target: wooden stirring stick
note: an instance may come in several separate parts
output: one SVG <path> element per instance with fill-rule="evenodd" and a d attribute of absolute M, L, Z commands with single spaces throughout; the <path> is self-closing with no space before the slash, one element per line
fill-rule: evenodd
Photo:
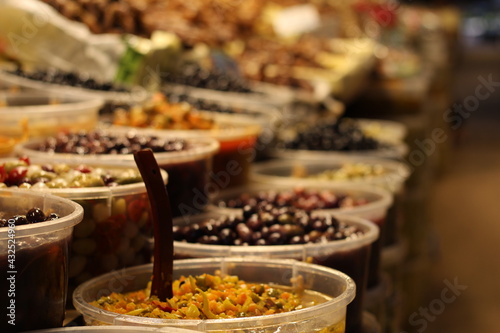
<path fill-rule="evenodd" d="M 146 149 L 134 153 L 134 158 L 146 186 L 152 213 L 152 218 L 154 229 L 154 251 L 153 274 L 151 292 L 151 296 L 155 295 L 162 301 L 172 297 L 173 261 L 173 230 L 172 217 L 169 197 L 164 184 L 159 167 L 151 149 Z"/>

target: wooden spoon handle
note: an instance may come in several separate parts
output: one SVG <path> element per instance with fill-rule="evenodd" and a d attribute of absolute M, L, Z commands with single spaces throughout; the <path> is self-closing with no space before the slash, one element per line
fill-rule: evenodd
<path fill-rule="evenodd" d="M 146 186 L 152 213 L 152 220 L 154 228 L 154 252 L 153 273 L 151 295 L 155 295 L 161 300 L 165 300 L 172 297 L 173 261 L 173 244 L 172 217 L 169 197 L 158 165 L 153 153 L 150 149 L 146 149 L 134 153 L 134 158 Z"/>

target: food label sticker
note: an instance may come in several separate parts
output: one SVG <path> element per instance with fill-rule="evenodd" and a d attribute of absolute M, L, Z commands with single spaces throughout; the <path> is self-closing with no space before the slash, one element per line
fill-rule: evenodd
<path fill-rule="evenodd" d="M 277 13 L 273 21 L 273 26 L 275 33 L 284 37 L 306 33 L 318 28 L 320 24 L 320 17 L 316 8 L 311 5 L 299 5 L 286 8 Z"/>

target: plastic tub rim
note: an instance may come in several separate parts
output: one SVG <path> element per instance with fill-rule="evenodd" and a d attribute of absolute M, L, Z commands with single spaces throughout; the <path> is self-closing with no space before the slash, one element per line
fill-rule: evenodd
<path fill-rule="evenodd" d="M 32 331 L 28 331 L 31 333 L 45 333 L 70 332 L 77 333 L 85 331 L 98 333 L 102 331 L 109 331 L 114 333 L 125 332 L 131 333 L 134 332 L 148 332 L 181 333 L 190 333 L 201 332 L 197 331 L 174 327 L 148 327 L 126 326 L 112 326 L 77 326 L 61 327 L 49 329 L 45 329 Z"/>
<path fill-rule="evenodd" d="M 17 226 L 15 228 L 15 238 L 19 237 L 32 236 L 40 234 L 44 234 L 73 227 L 82 221 L 84 213 L 83 207 L 77 203 L 68 199 L 44 192 L 31 192 L 28 196 L 43 198 L 44 203 L 48 200 L 54 201 L 61 204 L 67 205 L 72 208 L 73 211 L 68 215 L 66 215 L 56 220 L 49 221 Z M 22 189 L 12 189 L 0 189 L 0 196 L 15 195 L 23 196 L 26 195 L 26 191 Z M 9 235 L 8 232 L 10 228 L 4 227 L 0 229 L 0 239 L 8 239 Z"/>
<path fill-rule="evenodd" d="M 309 251 L 324 251 L 331 248 L 340 251 L 348 251 L 357 248 L 370 245 L 378 239 L 380 232 L 378 227 L 372 222 L 366 219 L 355 216 L 345 215 L 340 215 L 322 212 L 318 212 L 317 215 L 328 215 L 334 217 L 351 225 L 361 226 L 364 230 L 364 235 L 354 240 L 350 239 L 337 240 L 326 243 L 313 243 L 301 244 L 279 245 L 252 245 L 246 246 L 224 245 L 212 245 L 174 241 L 174 249 L 188 250 L 191 248 L 197 247 L 196 251 L 208 253 L 214 251 L 220 253 L 225 252 L 235 256 L 242 255 L 245 251 L 249 251 L 253 254 L 246 256 L 261 256 L 261 254 L 268 254 L 272 251 L 302 254 Z M 194 218 L 204 220 L 213 216 L 220 216 L 231 215 L 230 213 L 224 214 L 219 214 L 212 212 L 186 217 L 188 218 Z M 174 226 L 177 220 L 185 219 L 185 217 L 179 217 L 174 220 Z M 180 252 L 181 255 L 186 252 Z"/>
<path fill-rule="evenodd" d="M 271 149 L 271 157 L 279 159 L 289 159 L 300 160 L 307 159 L 334 158 L 348 157 L 360 155 L 365 156 L 385 158 L 393 158 L 402 159 L 407 155 L 409 148 L 407 144 L 403 142 L 401 142 L 394 144 L 390 144 L 389 148 L 345 151 L 337 150 L 311 150 L 297 149 L 275 148 Z"/>
<path fill-rule="evenodd" d="M 335 275 L 335 279 L 343 281 L 345 286 L 342 294 L 326 302 L 307 308 L 285 313 L 254 317 L 223 319 L 189 320 L 187 319 L 170 319 L 148 318 L 139 321 L 146 321 L 150 324 L 161 326 L 165 326 L 169 325 L 181 327 L 200 327 L 206 328 L 210 325 L 252 322 L 258 320 L 265 326 L 267 322 L 271 322 L 277 318 L 285 317 L 294 317 L 298 313 L 302 314 L 306 317 L 311 318 L 315 318 L 314 312 L 321 310 L 325 311 L 325 307 L 329 307 L 336 302 L 339 308 L 346 308 L 349 303 L 354 299 L 356 288 L 354 281 L 346 274 L 330 268 L 314 264 L 310 264 L 294 260 L 285 259 L 277 260 L 258 258 L 251 262 L 244 258 L 238 257 L 225 258 L 223 257 L 216 257 L 212 258 L 174 260 L 174 270 L 182 265 L 186 266 L 207 263 L 219 264 L 219 268 L 231 263 L 249 263 L 253 264 L 265 262 L 265 264 L 269 264 L 281 266 L 287 263 L 287 268 L 296 271 L 297 267 L 309 270 L 313 270 L 318 273 L 331 275 Z M 129 316 L 95 308 L 84 300 L 83 295 L 84 290 L 95 284 L 97 280 L 114 277 L 117 273 L 124 276 L 135 276 L 143 270 L 148 268 L 152 273 L 152 268 L 153 264 L 147 264 L 105 274 L 85 282 L 76 288 L 73 294 L 73 303 L 75 307 L 84 317 L 89 316 L 106 316 L 106 319 L 111 319 L 107 323 L 116 323 L 117 320 L 137 324 L 137 319 L 142 317 Z M 102 319 L 93 318 L 102 321 Z"/>
<path fill-rule="evenodd" d="M 41 192 L 44 192 L 73 200 L 103 199 L 115 196 L 121 196 L 142 193 L 146 192 L 144 181 L 139 181 L 139 182 L 114 186 L 87 187 L 71 188 L 37 188 L 21 189 L 26 190 Z M 160 168 L 160 173 L 166 186 L 168 183 L 168 173 L 164 170 Z M 12 157 L 10 158 L 0 158 L 0 165 L 7 161 L 16 161 L 18 160 Z M 105 168 L 108 166 L 102 165 L 98 165 L 86 164 L 89 166 L 97 168 Z M 130 167 L 121 167 L 123 170 L 134 169 Z M 78 163 L 73 164 L 68 162 L 68 165 L 73 166 L 77 165 Z M 116 169 L 121 168 L 116 166 L 111 166 L 111 168 Z"/>
<path fill-rule="evenodd" d="M 293 185 L 271 184 L 251 184 L 250 186 L 244 187 L 240 187 L 220 192 L 220 193 L 212 198 L 208 210 L 217 211 L 240 212 L 240 208 L 217 207 L 215 201 L 221 200 L 230 196 L 238 196 L 238 193 L 252 193 L 262 191 L 292 190 L 298 187 L 306 189 L 327 190 L 338 192 L 343 192 L 356 191 L 374 194 L 379 198 L 376 200 L 359 206 L 343 208 L 317 209 L 311 211 L 317 213 L 330 213 L 350 215 L 354 215 L 361 214 L 383 208 L 386 212 L 393 202 L 393 194 L 384 189 L 374 185 L 352 184 L 339 185 L 333 184 L 303 184 Z"/>

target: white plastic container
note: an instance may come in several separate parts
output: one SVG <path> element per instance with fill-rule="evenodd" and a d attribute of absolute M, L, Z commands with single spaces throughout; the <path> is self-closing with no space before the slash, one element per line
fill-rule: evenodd
<path fill-rule="evenodd" d="M 352 216 L 338 216 L 340 221 L 350 226 L 357 226 L 364 234 L 354 239 L 349 239 L 333 241 L 326 243 L 317 243 L 290 245 L 244 246 L 211 245 L 174 241 L 174 256 L 179 259 L 214 257 L 257 257 L 277 259 L 293 259 L 321 265 L 341 271 L 351 277 L 356 285 L 356 298 L 348 305 L 346 323 L 347 331 L 356 331 L 362 321 L 363 304 L 368 274 L 368 266 L 371 249 L 371 245 L 378 239 L 379 231 L 374 224 L 366 220 Z M 182 226 L 201 223 L 222 215 L 214 213 L 208 213 L 195 216 L 176 218 L 173 225 Z"/>
<path fill-rule="evenodd" d="M 302 276 L 306 289 L 319 293 L 329 298 L 326 302 L 302 309 L 284 313 L 264 316 L 227 319 L 187 320 L 180 319 L 176 320 L 137 317 L 118 314 L 96 308 L 88 303 L 99 297 L 114 292 L 126 292 L 144 288 L 151 277 L 152 265 L 139 266 L 104 275 L 87 282 L 78 287 L 73 296 L 73 302 L 77 310 L 83 314 L 85 322 L 89 325 L 138 325 L 152 327 L 170 326 L 198 330 L 208 332 L 244 333 L 257 332 L 293 332 L 298 330 L 302 332 L 315 332 L 328 328 L 330 332 L 343 333 L 347 305 L 354 299 L 355 285 L 351 278 L 340 272 L 326 267 L 304 263 L 293 260 L 275 260 L 256 258 L 250 260 L 243 258 L 211 258 L 209 259 L 194 259 L 174 261 L 174 280 L 181 275 L 199 275 L 205 273 L 213 274 L 218 269 L 224 274 L 237 275 L 240 279 L 251 282 L 272 283 L 291 287 L 291 279 Z"/>
<path fill-rule="evenodd" d="M 46 214 L 53 213 L 59 214 L 59 219 L 48 221 L 12 227 L 8 226 L 0 228 L 0 267 L 4 275 L 0 283 L 0 289 L 2 293 L 1 312 L 3 319 L 0 324 L 0 331 L 5 332 L 23 332 L 29 330 L 61 326 L 64 319 L 67 292 L 69 247 L 73 228 L 83 219 L 83 208 L 78 204 L 66 199 L 44 193 L 30 192 L 17 189 L 0 189 L 0 211 L 5 219 L 15 215 L 25 215 L 31 208 L 38 207 Z M 11 319 L 15 325 L 9 323 Z"/>

